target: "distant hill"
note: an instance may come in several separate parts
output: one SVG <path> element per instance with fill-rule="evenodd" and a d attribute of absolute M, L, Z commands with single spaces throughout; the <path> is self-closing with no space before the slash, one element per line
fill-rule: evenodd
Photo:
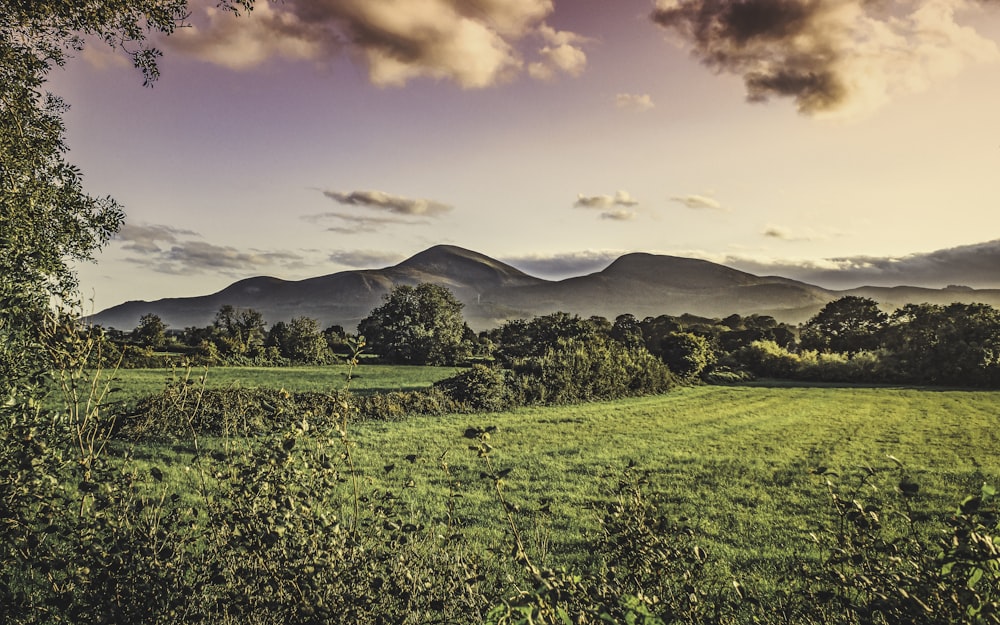
<path fill-rule="evenodd" d="M 793 324 L 808 319 L 828 302 L 850 293 L 873 298 L 889 309 L 911 302 L 979 301 L 1000 306 L 1000 290 L 892 288 L 869 287 L 837 292 L 782 277 L 758 276 L 704 260 L 642 253 L 625 254 L 600 272 L 558 281 L 540 279 L 482 254 L 455 246 L 437 245 L 393 266 L 380 269 L 346 271 L 299 281 L 262 277 L 243 279 L 212 295 L 129 302 L 96 313 L 90 320 L 103 326 L 131 330 L 145 313 L 155 313 L 171 328 L 209 325 L 222 305 L 257 309 L 269 323 L 301 316 L 316 318 L 323 327 L 338 323 L 350 332 L 396 285 L 414 285 L 425 282 L 447 286 L 465 305 L 464 316 L 475 330 L 493 327 L 513 318 L 527 318 L 560 310 L 585 316 L 598 315 L 611 319 L 625 312 L 639 317 L 687 313 L 710 318 L 732 315 L 766 314 Z"/>

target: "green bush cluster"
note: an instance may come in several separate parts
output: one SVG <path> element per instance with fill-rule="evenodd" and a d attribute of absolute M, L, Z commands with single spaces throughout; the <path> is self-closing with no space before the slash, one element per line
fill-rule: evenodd
<path fill-rule="evenodd" d="M 116 419 L 115 428 L 117 437 L 130 440 L 163 439 L 182 439 L 194 434 L 205 436 L 259 436 L 282 431 L 305 418 L 321 427 L 330 427 L 345 410 L 350 410 L 356 419 L 371 421 L 393 421 L 412 415 L 439 415 L 467 410 L 467 406 L 438 389 L 383 392 L 365 395 L 336 391 L 328 393 L 310 392 L 291 393 L 282 389 L 232 387 L 223 389 L 203 389 L 191 381 L 182 381 L 167 386 L 162 392 L 142 398 Z"/>

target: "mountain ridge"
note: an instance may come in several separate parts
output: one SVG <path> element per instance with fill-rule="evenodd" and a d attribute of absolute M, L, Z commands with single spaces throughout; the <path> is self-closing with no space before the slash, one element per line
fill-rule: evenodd
<path fill-rule="evenodd" d="M 915 287 L 865 287 L 837 291 L 778 276 L 759 276 L 701 259 L 636 252 L 623 255 L 598 272 L 557 280 L 538 278 L 481 253 L 451 245 L 435 245 L 387 268 L 345 271 L 294 281 L 262 275 L 240 280 L 215 293 L 199 296 L 128 302 L 95 313 L 89 320 L 104 326 L 131 330 L 145 313 L 157 314 L 170 328 L 209 325 L 222 305 L 257 309 L 269 323 L 304 315 L 318 320 L 322 326 L 340 325 L 350 332 L 395 286 L 429 282 L 449 288 L 464 305 L 465 318 L 474 329 L 491 328 L 513 318 L 528 318 L 557 311 L 612 319 L 627 312 L 637 317 L 688 314 L 719 318 L 734 314 L 765 314 L 790 323 L 802 322 L 818 312 L 825 304 L 846 294 L 871 297 L 889 309 L 905 303 L 981 302 L 1000 306 L 1000 290 L 926 289 Z"/>

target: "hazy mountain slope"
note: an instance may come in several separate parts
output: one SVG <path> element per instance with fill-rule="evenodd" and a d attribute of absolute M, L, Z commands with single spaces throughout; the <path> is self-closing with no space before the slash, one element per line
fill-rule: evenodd
<path fill-rule="evenodd" d="M 790 323 L 804 322 L 830 301 L 849 294 L 870 297 L 889 309 L 911 302 L 950 303 L 954 301 L 983 302 L 1000 307 L 1000 290 L 890 288 L 868 287 L 846 291 L 832 291 L 783 277 L 758 276 L 703 260 L 641 253 L 623 255 L 602 271 L 559 281 L 545 281 L 481 254 L 455 246 L 436 245 L 395 265 L 381 269 L 348 271 L 297 281 L 260 277 L 241 280 L 219 292 L 206 296 L 130 302 L 102 311 L 91 318 L 103 326 L 132 329 L 144 313 L 156 313 L 172 328 L 209 325 L 222 305 L 257 309 L 269 323 L 303 315 L 317 319 L 323 327 L 337 323 L 351 332 L 394 286 L 428 282 L 448 287 L 465 305 L 465 318 L 474 329 L 485 329 L 511 319 L 564 311 L 584 316 L 599 315 L 611 319 L 625 312 L 638 317 L 689 314 L 718 319 L 733 314 L 765 314 Z"/>
<path fill-rule="evenodd" d="M 686 313 L 710 317 L 723 317 L 736 312 L 740 314 L 770 314 L 787 321 L 798 321 L 807 318 L 832 299 L 829 292 L 814 286 L 782 278 L 764 278 L 702 260 L 646 254 L 629 254 L 618 259 L 603 271 L 558 282 L 507 289 L 490 295 L 510 308 L 532 310 L 536 315 L 564 309 L 584 316 L 599 315 L 612 319 L 626 311 L 640 318 L 663 314 L 678 315 Z"/>
<path fill-rule="evenodd" d="M 214 294 L 196 297 L 127 302 L 96 314 L 90 319 L 101 325 L 123 329 L 134 328 L 143 314 L 156 313 L 171 328 L 209 325 L 221 306 L 228 304 L 238 308 L 255 308 L 269 323 L 305 315 L 317 319 L 323 327 L 337 323 L 352 332 L 360 320 L 382 302 L 384 296 L 396 285 L 414 285 L 424 282 L 440 284 L 450 289 L 467 304 L 466 317 L 480 325 L 491 325 L 499 319 L 509 319 L 511 311 L 489 304 L 476 305 L 481 291 L 509 286 L 530 285 L 546 282 L 486 256 L 458 247 L 441 245 L 430 248 L 394 266 L 382 269 L 348 271 L 297 281 L 286 281 L 268 277 L 259 277 L 242 280 Z"/>

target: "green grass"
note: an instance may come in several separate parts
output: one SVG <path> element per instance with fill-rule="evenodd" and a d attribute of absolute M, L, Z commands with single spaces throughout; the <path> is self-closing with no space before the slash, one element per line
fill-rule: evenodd
<path fill-rule="evenodd" d="M 102 371 L 100 381 L 115 390 L 109 396 L 109 401 L 127 402 L 162 391 L 167 384 L 187 376 L 197 381 L 204 375 L 205 388 L 253 387 L 282 388 L 291 392 L 322 392 L 344 388 L 347 382 L 348 367 L 344 365 L 277 367 L 227 367 L 195 368 L 189 371 L 164 369 L 122 369 L 115 371 Z M 387 365 L 365 365 L 355 369 L 350 384 L 351 390 L 360 393 L 400 390 L 412 390 L 429 387 L 435 382 L 455 374 L 459 369 L 452 367 L 438 367 Z M 47 407 L 57 409 L 63 401 L 63 395 L 57 391 L 48 396 Z"/>
<path fill-rule="evenodd" d="M 492 483 L 479 477 L 485 467 L 462 434 L 470 426 L 495 425 L 492 459 L 499 469 L 512 468 L 504 487 L 509 500 L 522 508 L 517 518 L 538 560 L 555 564 L 587 559 L 587 541 L 599 531 L 597 506 L 606 499 L 623 467 L 633 460 L 649 477 L 648 494 L 662 502 L 665 515 L 690 525 L 724 572 L 766 587 L 793 554 L 811 552 L 809 534 L 828 518 L 827 477 L 814 473 L 821 466 L 837 474 L 829 478 L 845 485 L 853 485 L 865 465 L 886 473 L 890 489 L 898 478 L 894 455 L 922 487 L 914 505 L 941 518 L 984 482 L 1000 486 L 997 452 L 1000 448 L 1000 392 L 936 391 L 897 388 L 779 387 L 689 387 L 666 395 L 566 407 L 528 408 L 506 413 L 411 418 L 403 422 L 354 424 L 350 431 L 364 494 L 393 491 L 411 514 L 442 522 L 450 483 L 461 482 L 456 514 L 467 535 L 482 550 L 508 548 L 501 509 L 490 490 Z M 175 466 L 184 466 L 182 447 L 150 449 L 150 463 L 172 455 Z M 537 512 L 543 500 L 552 500 L 550 515 Z M 450 478 L 441 467 L 442 456 L 449 466 Z"/>
<path fill-rule="evenodd" d="M 826 466 L 847 481 L 865 465 L 889 471 L 897 466 L 888 456 L 898 458 L 922 488 L 917 504 L 946 513 L 984 482 L 1000 485 L 1000 468 L 996 454 L 1000 447 L 1000 392 L 936 392 L 904 389 L 702 387 L 685 389 L 663 396 L 567 407 L 527 409 L 504 414 L 411 420 L 400 424 L 360 424 L 353 430 L 369 473 L 379 474 L 396 452 L 422 451 L 423 464 L 395 463 L 406 479 L 433 484 L 441 482 L 435 458 L 447 449 L 452 468 L 467 483 L 475 483 L 481 466 L 460 435 L 468 425 L 494 424 L 500 428 L 492 441 L 497 464 L 514 469 L 508 480 L 510 497 L 530 510 L 542 498 L 553 498 L 555 541 L 572 548 L 581 534 L 598 529 L 592 506 L 606 496 L 607 477 L 631 461 L 650 473 L 651 491 L 665 502 L 667 515 L 688 520 L 719 555 L 741 570 L 752 570 L 808 546 L 808 532 L 814 529 L 828 503 L 824 478 L 812 472 Z M 497 514 L 481 483 L 467 513 L 470 518 L 488 518 Z M 419 494 L 412 505 L 421 505 L 426 493 Z"/>

